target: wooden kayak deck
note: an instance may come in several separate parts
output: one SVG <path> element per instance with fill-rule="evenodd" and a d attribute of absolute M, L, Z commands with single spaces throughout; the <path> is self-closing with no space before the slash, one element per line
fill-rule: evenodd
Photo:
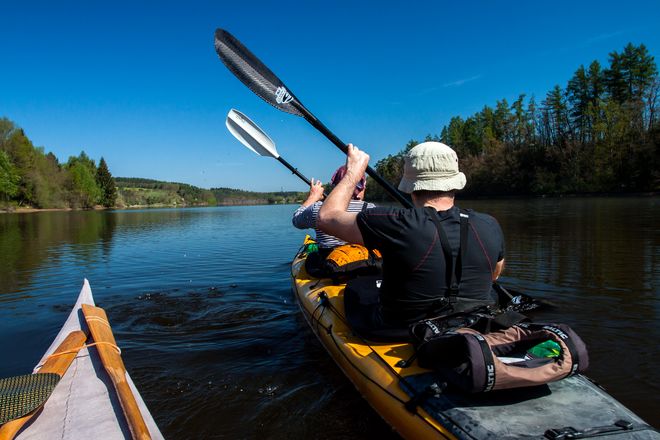
<path fill-rule="evenodd" d="M 112 383 L 104 369 L 96 349 L 92 347 L 81 349 L 39 414 L 30 421 L 19 433 L 16 438 L 21 440 L 36 439 L 42 440 L 47 438 L 105 440 L 130 439 L 131 435 Z M 55 350 L 71 331 L 83 329 L 87 330 L 81 308 L 82 304 L 95 305 L 89 282 L 85 279 L 78 298 L 71 313 L 53 342 L 33 371 L 38 372 L 39 368 L 50 354 Z M 126 378 L 135 397 L 152 439 L 164 439 L 133 382 L 127 372 Z"/>

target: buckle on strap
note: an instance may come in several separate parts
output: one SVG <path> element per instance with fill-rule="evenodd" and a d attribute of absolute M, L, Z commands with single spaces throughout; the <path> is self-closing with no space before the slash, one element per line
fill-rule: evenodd
<path fill-rule="evenodd" d="M 414 395 L 411 399 L 404 403 L 404 406 L 410 413 L 415 414 L 417 413 L 417 407 L 423 405 L 427 399 L 440 396 L 444 392 L 447 387 L 447 383 L 442 383 L 434 382 L 429 385 L 422 391 Z"/>
<path fill-rule="evenodd" d="M 549 429 L 545 431 L 544 436 L 545 437 L 550 440 L 560 440 L 581 438 L 583 434 L 579 431 L 572 427 L 566 427 L 556 429 L 558 428 Z"/>
<path fill-rule="evenodd" d="M 448 292 L 447 297 L 449 301 L 450 304 L 456 304 L 460 290 L 458 285 L 453 285 L 448 289 L 447 294 Z"/>
<path fill-rule="evenodd" d="M 631 430 L 634 428 L 633 423 L 627 420 L 622 419 L 616 421 L 613 425 L 603 426 L 578 430 L 572 427 L 554 428 L 546 430 L 544 434 L 544 437 L 551 440 L 560 440 L 575 439 L 595 437 L 603 434 Z"/>

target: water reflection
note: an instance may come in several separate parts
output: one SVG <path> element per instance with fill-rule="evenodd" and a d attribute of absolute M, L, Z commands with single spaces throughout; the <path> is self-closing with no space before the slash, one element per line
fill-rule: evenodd
<path fill-rule="evenodd" d="M 107 309 L 128 368 L 167 438 L 206 438 L 215 436 L 233 438 L 396 438 L 357 393 L 315 339 L 299 313 L 290 289 L 289 264 L 305 233 L 291 228 L 292 205 L 195 209 L 98 212 L 56 212 L 0 215 L 0 345 L 12 354 L 0 361 L 0 377 L 28 372 L 51 341 L 68 312 L 84 276 L 90 280 L 97 302 Z M 657 197 L 620 199 L 578 199 L 459 201 L 460 205 L 495 215 L 502 226 L 507 242 L 505 283 L 558 304 L 542 318 L 571 324 L 588 343 L 591 360 L 589 375 L 606 385 L 607 390 L 653 424 L 660 409 L 660 378 L 654 366 L 658 356 L 660 293 L 660 234 L 657 226 L 660 210 Z"/>
<path fill-rule="evenodd" d="M 73 258 L 77 262 L 93 263 L 108 256 L 111 249 L 113 235 L 116 228 L 116 216 L 102 212 L 50 212 L 46 213 L 16 214 L 0 215 L 0 301 L 8 300 L 3 293 L 20 291 L 22 287 L 29 284 L 32 277 L 40 268 L 59 265 L 63 259 Z"/>

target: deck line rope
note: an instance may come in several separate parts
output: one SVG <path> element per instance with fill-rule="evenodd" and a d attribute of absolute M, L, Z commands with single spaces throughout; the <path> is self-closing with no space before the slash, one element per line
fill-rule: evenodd
<path fill-rule="evenodd" d="M 121 354 L 121 348 L 114 344 L 109 342 L 101 341 L 94 342 L 87 344 L 83 344 L 82 346 L 69 350 L 51 354 L 46 358 L 44 362 L 49 359 L 55 357 L 67 354 L 80 352 L 79 351 L 84 348 L 87 348 L 98 345 L 107 345 L 113 348 L 117 351 L 120 356 Z M 39 369 L 44 365 L 42 364 L 39 365 L 34 369 L 37 370 Z"/>

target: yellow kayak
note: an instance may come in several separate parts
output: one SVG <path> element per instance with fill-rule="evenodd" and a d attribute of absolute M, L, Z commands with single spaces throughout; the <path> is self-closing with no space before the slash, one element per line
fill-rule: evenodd
<path fill-rule="evenodd" d="M 553 430 L 561 435 L 563 428 L 571 427 L 588 437 L 607 434 L 608 438 L 660 439 L 660 434 L 641 419 L 584 376 L 578 375 L 540 387 L 475 394 L 442 393 L 419 399 L 435 378 L 433 372 L 421 368 L 414 362 L 405 369 L 397 365 L 402 361 L 410 359 L 415 350 L 410 343 L 379 343 L 367 341 L 352 333 L 344 316 L 343 295 L 345 284 L 335 284 L 329 279 L 318 279 L 308 275 L 305 269 L 305 245 L 314 242 L 307 236 L 304 244 L 292 263 L 292 278 L 293 288 L 302 313 L 324 347 L 361 394 L 384 420 L 405 439 L 458 439 L 549 438 L 547 432 Z"/>

